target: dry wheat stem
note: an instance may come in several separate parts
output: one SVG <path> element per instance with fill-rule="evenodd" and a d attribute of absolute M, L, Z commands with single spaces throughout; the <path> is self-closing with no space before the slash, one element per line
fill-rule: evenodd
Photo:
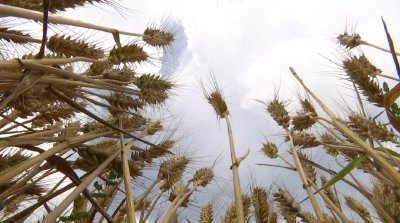
<path fill-rule="evenodd" d="M 354 188 L 366 197 L 377 210 L 380 213 L 389 219 L 390 219 L 389 215 L 387 213 L 377 201 L 373 196 L 373 195 L 366 190 L 362 187 L 359 187 L 351 182 L 345 179 L 340 179 L 343 181 Z M 304 158 L 301 158 L 303 162 L 307 162 L 320 169 L 332 175 L 338 174 L 337 173 L 329 169 L 327 169 L 324 167 L 323 167 L 316 163 Z"/>
<path fill-rule="evenodd" d="M 227 125 L 228 132 L 230 145 L 231 158 L 232 162 L 232 167 L 234 186 L 235 201 L 237 216 L 237 221 L 238 223 L 242 223 L 244 222 L 244 218 L 243 205 L 242 203 L 240 181 L 238 170 L 238 166 L 235 151 L 233 137 L 232 131 L 229 119 L 228 114 L 225 113 L 224 117 L 226 121 Z"/>
<path fill-rule="evenodd" d="M 135 137 L 140 138 L 141 138 L 147 135 L 147 132 L 152 124 L 156 122 L 148 122 L 148 123 L 141 133 L 140 133 Z M 119 223 L 126 223 L 127 219 L 128 221 L 128 216 L 125 216 L 123 220 Z M 132 141 L 132 143 L 136 141 L 136 139 L 130 140 Z M 140 204 L 140 202 L 137 202 L 137 204 Z M 133 146 L 128 147 L 130 148 Z M 143 195 L 141 198 L 142 200 Z M 135 207 L 136 206 L 132 207 L 135 208 Z M 150 192 L 149 190 L 148 193 Z"/>
<path fill-rule="evenodd" d="M 34 185 L 44 178 L 49 176 L 52 174 L 56 173 L 58 171 L 53 171 L 50 169 L 45 173 L 40 176 L 34 180 L 30 179 L 31 180 L 32 180 L 30 183 L 23 186 L 11 192 L 13 193 L 7 196 L 13 195 L 12 196 L 3 202 L 1 202 L 3 206 L 7 206 L 8 205 L 19 196 L 29 188 L 29 187 Z"/>
<path fill-rule="evenodd" d="M 57 170 L 68 176 L 71 181 L 77 186 L 81 183 L 79 178 L 74 171 L 70 165 L 63 159 L 58 156 L 53 156 L 46 160 L 52 164 L 57 164 L 55 167 Z M 112 222 L 111 218 L 99 205 L 93 198 L 85 188 L 83 191 L 83 193 L 85 196 L 100 213 L 107 218 L 109 222 Z M 25 145 L 21 147 L 24 148 L 38 152 L 43 153 L 45 150 L 29 145 Z M 60 155 L 61 157 L 61 152 Z"/>
<path fill-rule="evenodd" d="M 83 61 L 84 62 L 99 63 L 103 63 L 108 61 L 108 58 L 102 59 L 101 60 L 93 59 L 85 57 L 74 57 L 70 58 L 52 59 L 28 59 L 10 60 L 6 60 L 0 61 L 0 68 L 21 68 L 22 66 L 20 62 L 25 65 L 29 64 L 33 64 L 50 65 L 55 64 L 62 65 L 75 62 L 79 62 Z"/>
<path fill-rule="evenodd" d="M 387 156 L 391 157 L 388 159 L 391 159 L 397 166 L 399 169 L 400 165 L 399 160 L 398 160 L 399 158 L 397 157 L 395 158 L 392 154 L 389 153 L 388 149 L 384 146 L 383 145 L 380 141 L 377 140 L 377 142 L 382 149 L 386 152 Z M 397 160 L 396 158 L 397 158 L 398 158 Z"/>
<path fill-rule="evenodd" d="M 139 92 L 130 88 L 120 86 L 116 86 L 112 84 L 101 81 L 91 79 L 81 75 L 75 73 L 60 69 L 39 64 L 29 63 L 22 63 L 22 67 L 26 69 L 30 69 L 37 70 L 54 74 L 59 75 L 63 77 L 68 78 L 80 80 L 91 84 L 95 84 L 103 87 L 103 89 L 107 89 L 112 90 L 119 92 L 124 92 L 133 94 L 137 94 Z"/>
<path fill-rule="evenodd" d="M 350 221 L 348 219 L 338 207 L 327 197 L 323 191 L 319 191 L 320 196 L 324 199 L 325 203 L 329 206 L 329 208 L 333 210 L 342 221 L 344 223 L 350 223 Z M 309 179 L 308 178 L 309 183 L 313 186 L 315 190 L 317 190 L 319 189 L 317 185 Z"/>
<path fill-rule="evenodd" d="M 22 187 L 27 181 L 31 179 L 37 174 L 41 171 L 40 165 L 43 163 L 41 162 L 36 165 L 31 169 L 29 174 L 26 175 L 23 179 L 19 180 L 18 181 L 17 183 L 13 185 L 5 191 L 0 194 L 0 204 L 1 204 L 5 201 L 7 197 L 13 194 L 15 190 Z"/>
<path fill-rule="evenodd" d="M 118 184 L 112 187 L 119 189 L 119 187 L 123 180 L 123 178 L 122 178 L 118 180 Z M 107 213 L 112 204 L 112 202 L 108 202 L 108 204 L 105 210 Z M 101 216 L 100 221 L 99 219 L 99 223 L 102 223 L 105 218 L 103 217 L 105 216 Z M 104 202 L 106 201 L 105 199 Z"/>
<path fill-rule="evenodd" d="M 104 199 L 99 199 L 97 202 L 100 207 L 102 207 L 106 206 L 106 209 L 103 211 L 107 213 L 112 203 L 112 200 L 116 194 L 117 189 L 118 190 L 120 191 L 119 187 L 124 179 L 122 176 L 118 181 L 118 183 L 117 184 L 106 189 L 107 188 L 102 189 L 102 192 L 107 194 L 108 196 L 108 198 Z M 89 221 L 93 222 L 92 217 L 93 215 L 93 220 L 98 210 L 95 208 L 97 207 L 92 206 L 90 210 L 87 212 L 91 213 L 91 216 L 85 221 L 89 222 Z M 108 220 L 107 219 L 103 214 L 98 222 L 100 222 L 104 219 Z M 98 177 L 103 180 L 103 176 L 102 178 L 100 174 Z M 113 221 L 114 221 L 111 217 L 109 218 Z M 95 191 L 94 189 L 93 192 Z"/>
<path fill-rule="evenodd" d="M 117 221 L 118 217 L 119 217 L 118 215 L 120 211 L 120 210 L 125 203 L 126 199 L 126 198 L 127 197 L 123 198 L 119 205 L 117 206 L 112 215 L 113 220 L 116 221 Z"/>
<path fill-rule="evenodd" d="M 58 182 L 57 183 L 48 193 L 49 194 L 53 193 L 65 180 L 66 178 L 67 180 L 67 176 L 65 174 L 62 179 Z"/>
<path fill-rule="evenodd" d="M 4 128 L 7 125 L 13 120 L 15 120 L 18 116 L 19 111 L 14 110 L 7 116 L 4 116 L 8 118 L 2 118 L 4 119 L 0 120 L 0 129 Z M 3 112 L 3 113 L 7 113 L 5 112 L 7 111 Z M 21 77 L 22 79 L 22 76 Z"/>
<path fill-rule="evenodd" d="M 78 97 L 97 105 L 104 107 L 105 107 L 112 110 L 121 112 L 125 112 L 129 114 L 135 115 L 138 113 L 128 112 L 130 111 L 125 111 L 119 108 L 102 103 L 90 98 L 85 96 L 82 94 L 75 92 L 78 91 L 85 92 L 91 94 L 96 95 L 89 91 L 82 89 L 73 89 L 77 91 L 72 91 L 66 88 L 63 88 L 62 90 L 69 93 L 74 94 Z"/>
<path fill-rule="evenodd" d="M 400 81 L 400 79 L 396 77 L 393 77 L 393 76 L 380 73 L 376 75 L 391 79 L 396 81 Z"/>
<path fill-rule="evenodd" d="M 322 120 L 332 125 L 334 125 L 334 123 L 328 119 L 324 117 L 316 116 L 318 117 L 310 117 L 310 120 L 314 120 L 319 121 L 317 120 Z"/>
<path fill-rule="evenodd" d="M 51 213 L 41 222 L 44 223 L 53 223 L 62 213 L 75 199 L 93 180 L 94 179 L 106 168 L 108 164 L 114 160 L 114 158 L 118 156 L 121 151 L 121 148 L 119 148 L 92 173 L 83 180 L 80 185 L 75 188 Z M 127 147 L 129 144 L 130 146 L 134 143 L 132 141 L 127 143 Z"/>
<path fill-rule="evenodd" d="M 376 209 L 379 214 L 383 215 L 383 216 L 388 223 L 398 223 L 396 222 L 395 222 L 391 216 L 387 213 L 379 203 L 374 197 L 370 198 L 369 200 L 371 203 Z"/>
<path fill-rule="evenodd" d="M 296 167 L 282 156 L 282 155 L 278 153 L 277 155 L 285 162 L 291 167 L 296 169 Z"/>
<path fill-rule="evenodd" d="M 391 53 L 391 52 L 390 50 L 376 45 L 371 43 L 369 43 L 365 41 L 363 41 L 363 44 L 369 46 L 370 46 L 383 51 L 386 52 Z M 400 53 L 397 53 L 396 51 L 396 55 L 399 56 L 400 56 Z"/>
<path fill-rule="evenodd" d="M 50 85 L 48 89 L 48 90 L 56 96 L 61 99 L 72 107 L 84 113 L 107 127 L 111 128 L 112 129 L 125 134 L 141 142 L 154 147 L 161 149 L 170 154 L 174 154 L 173 153 L 161 147 L 142 139 L 143 135 L 136 136 L 117 127 L 113 125 L 101 118 L 97 116 L 85 108 L 81 106 L 77 103 L 55 89 Z M 145 132 L 141 132 L 141 134 L 146 133 L 147 135 L 147 131 Z"/>
<path fill-rule="evenodd" d="M 154 208 L 158 201 L 164 193 L 164 191 L 161 191 L 159 195 L 157 197 L 153 202 L 152 206 L 149 208 L 147 213 L 145 217 L 144 217 L 142 222 L 138 222 L 140 223 L 144 223 L 148 221 L 147 220 Z"/>
<path fill-rule="evenodd" d="M 100 129 L 94 131 L 89 134 L 87 134 L 80 136 L 69 138 L 64 142 L 59 144 L 44 152 L 21 163 L 18 164 L 0 173 L 0 185 L 6 182 L 15 176 L 26 170 L 34 165 L 44 161 L 44 160 L 57 153 L 65 149 L 73 146 L 79 144 L 92 140 L 96 138 L 102 137 L 110 134 L 110 132 L 107 132 L 107 129 Z M 9 146 L 8 140 L 6 139 L 0 141 L 0 147 Z"/>
<path fill-rule="evenodd" d="M 176 198 L 171 203 L 161 223 L 171 223 L 168 220 L 173 216 L 174 212 L 172 212 L 172 211 L 176 205 L 180 200 L 183 197 L 186 193 L 185 192 L 188 188 L 190 184 L 190 182 L 188 182 L 179 194 L 177 194 Z"/>
<path fill-rule="evenodd" d="M 293 138 L 290 131 L 287 129 L 286 129 L 288 137 L 289 137 L 290 141 L 290 146 L 292 151 L 292 155 L 297 168 L 297 172 L 299 173 L 305 188 L 306 189 L 316 214 L 319 221 L 323 221 L 324 218 L 321 210 L 307 180 L 307 178 L 304 171 L 302 166 L 296 149 L 293 143 Z"/>
<path fill-rule="evenodd" d="M 333 135 L 343 143 L 347 144 L 348 145 L 352 145 L 350 144 L 342 137 L 335 132 L 330 128 L 320 121 L 316 121 L 321 125 Z"/>
<path fill-rule="evenodd" d="M 3 132 L 5 133 L 1 132 L 0 133 L 1 135 L 16 134 L 25 134 L 30 132 L 32 131 L 24 130 L 19 131 L 15 130 L 17 131 L 13 131 Z M 2 150 L 1 148 L 0 151 Z"/>
<path fill-rule="evenodd" d="M 4 133 L 17 127 L 20 126 L 24 128 L 29 131 L 34 131 L 33 129 L 26 126 L 23 124 L 30 123 L 28 122 L 24 122 L 20 123 L 14 120 L 9 120 L 9 121 L 14 123 L 15 124 L 17 125 L 13 126 L 12 126 L 8 128 L 5 130 L 1 131 L 1 133 Z M 7 119 L 7 117 L 2 114 L 0 114 L 0 117 Z"/>
<path fill-rule="evenodd" d="M 155 186 L 161 179 L 161 177 L 158 177 L 147 189 L 142 195 L 136 203 L 136 206 L 138 206 L 143 200 L 147 198 L 148 195 Z"/>
<path fill-rule="evenodd" d="M 121 81 L 110 79 L 100 79 L 101 81 L 109 83 L 116 84 L 123 86 L 123 85 L 127 85 L 135 83 L 135 81 L 127 81 L 123 82 L 125 81 Z"/>
<path fill-rule="evenodd" d="M 351 145 L 347 146 L 335 145 L 326 143 L 319 141 L 318 142 L 320 143 L 327 146 L 336 148 L 349 150 L 357 152 L 364 152 L 364 150 L 359 147 L 349 146 Z M 400 160 L 400 158 L 399 157 L 395 157 L 390 154 L 388 154 L 382 151 L 377 151 L 381 156 L 387 159 L 393 159 L 397 161 L 395 162 L 399 162 Z"/>
<path fill-rule="evenodd" d="M 177 209 L 180 207 L 184 200 L 188 197 L 194 192 L 198 185 L 195 183 L 193 183 L 193 187 L 187 192 L 181 196 L 177 196 L 170 206 L 166 214 L 161 222 L 162 223 L 169 223 L 172 221 L 173 213 L 176 213 Z M 186 188 L 187 188 L 189 184 L 188 184 L 183 191 L 184 192 Z"/>
<path fill-rule="evenodd" d="M 119 34 L 127 35 L 132 36 L 138 36 L 142 37 L 147 35 L 135 33 L 119 30 L 111 28 L 93 24 L 67 18 L 59 16 L 52 15 L 48 15 L 48 22 L 58 24 L 62 24 L 69 25 L 91 29 L 112 33 L 118 46 L 120 44 L 119 39 Z M 0 17 L 5 17 L 10 16 L 22 18 L 31 19 L 37 21 L 43 22 L 43 13 L 25 9 L 6 5 L 0 5 Z"/>
<path fill-rule="evenodd" d="M 27 218 L 29 214 L 30 214 L 35 210 L 46 202 L 65 192 L 70 189 L 74 187 L 76 185 L 73 183 L 71 183 L 53 193 L 48 193 L 44 196 L 38 202 L 31 206 L 27 208 L 10 218 L 9 218 L 1 223 L 11 223 L 20 222 Z M 81 178 L 82 179 L 84 178 L 91 173 L 94 169 L 84 174 Z"/>
<path fill-rule="evenodd" d="M 343 218 L 342 220 L 345 221 L 347 219 L 348 222 L 348 220 L 345 215 L 343 214 L 339 208 L 335 206 L 333 202 L 328 198 L 329 201 L 326 201 L 327 205 L 333 208 L 329 210 L 333 211 L 331 210 L 339 211 Z M 277 155 L 284 160 L 287 164 L 291 166 L 291 168 L 287 167 L 283 167 L 294 171 L 297 171 L 297 168 L 288 161 L 285 159 L 279 154 Z M 310 182 L 317 191 L 318 189 L 312 181 L 308 178 L 309 184 Z M 324 194 L 320 196 L 325 196 L 325 197 L 322 198 L 324 199 L 324 201 L 326 196 L 323 192 L 322 194 Z M 306 158 L 302 158 L 302 160 L 307 160 Z M 320 195 L 321 193 L 321 191 L 319 191 Z M 343 220 L 344 218 L 345 220 Z"/>
<path fill-rule="evenodd" d="M 374 168 L 370 168 L 369 170 L 365 170 L 365 171 L 373 176 L 378 179 L 385 183 L 387 185 L 391 187 L 395 187 L 395 185 L 392 181 L 391 182 L 387 176 L 387 172 L 385 172 L 382 170 L 379 171 L 379 172 Z M 346 158 L 348 158 L 347 156 Z"/>
<path fill-rule="evenodd" d="M 333 215 L 333 211 L 331 210 L 336 210 L 341 212 L 342 216 L 343 214 L 340 209 L 339 207 L 338 209 L 332 201 L 328 198 L 330 202 L 332 202 L 326 205 L 331 206 L 333 203 L 332 209 L 328 209 L 332 212 L 332 216 Z M 297 171 L 297 168 L 290 163 L 290 162 L 285 159 L 283 159 L 286 163 L 292 167 L 293 168 L 286 168 L 294 171 Z M 308 177 L 307 179 L 313 186 L 315 189 L 314 182 L 312 182 Z M 298 157 L 301 158 L 304 162 L 304 160 L 308 160 L 304 157 Z M 283 158 L 282 156 L 278 154 L 281 158 Z M 334 215 L 335 218 L 337 219 L 336 215 Z M 346 218 L 346 216 L 343 217 Z M 318 189 L 317 187 L 316 190 Z M 320 190 L 319 192 L 321 193 Z M 324 195 L 326 196 L 325 193 Z"/>
<path fill-rule="evenodd" d="M 133 197 L 131 181 L 130 172 L 127 155 L 129 152 L 131 147 L 132 147 L 134 140 L 132 140 L 126 145 L 125 146 L 123 134 L 121 133 L 120 132 L 121 153 L 122 160 L 123 174 L 125 189 L 127 200 L 126 199 L 127 204 L 128 212 L 127 210 L 128 222 L 131 223 L 136 223 L 135 211 L 135 207 Z M 119 128 L 122 129 L 122 116 L 120 112 L 118 116 L 119 120 Z"/>
<path fill-rule="evenodd" d="M 256 165 L 264 166 L 268 166 L 275 167 L 283 168 L 295 171 L 298 170 L 294 167 L 290 167 L 277 165 L 269 164 L 262 164 L 256 163 Z"/>
<path fill-rule="evenodd" d="M 70 86 L 83 87 L 93 88 L 104 89 L 104 87 L 92 84 L 79 81 L 75 80 L 69 80 L 65 79 L 52 75 L 43 75 L 39 81 L 36 83 L 39 85 L 45 84 L 46 85 L 50 84 L 61 85 L 65 86 L 66 85 Z M 24 74 L 5 71 L 0 71 L 0 78 L 6 79 L 10 79 L 19 80 L 23 78 Z M 4 93 L 8 90 L 11 91 L 15 89 L 16 85 L 14 86 L 10 86 L 8 87 L 4 86 L 0 89 L 0 93 Z M 45 88 L 45 86 L 42 86 L 38 87 L 34 86 L 30 89 Z"/>
<path fill-rule="evenodd" d="M 356 85 L 353 80 L 352 84 L 357 96 L 358 102 L 360 106 L 364 117 L 367 117 L 365 110 L 365 108 L 361 98 L 361 96 Z M 371 134 L 370 130 L 368 129 L 369 134 L 368 135 L 368 139 L 371 147 L 374 147 L 374 142 L 372 137 Z"/>
<path fill-rule="evenodd" d="M 329 209 L 329 210 L 335 221 L 333 222 L 329 222 L 332 223 L 340 223 L 340 221 L 337 216 L 333 210 Z M 342 210 L 340 208 L 339 206 L 339 210 Z"/>
<path fill-rule="evenodd" d="M 251 152 L 250 147 L 245 154 L 244 156 L 237 158 L 237 166 L 239 167 L 241 162 L 245 159 L 246 159 L 250 152 L 250 150 Z"/>
<path fill-rule="evenodd" d="M 317 190 L 326 203 L 331 209 L 332 210 L 341 218 L 342 222 L 350 222 L 340 209 L 321 191 L 320 190 L 318 191 L 318 186 L 308 178 L 308 182 L 313 186 L 315 190 Z M 283 167 L 289 169 L 296 171 L 298 170 L 289 162 L 285 160 L 284 160 L 288 165 L 293 166 L 293 168 Z M 305 158 L 301 158 L 303 162 L 304 161 L 308 161 L 309 160 Z"/>
<path fill-rule="evenodd" d="M 53 142 L 63 142 L 67 140 L 69 138 L 64 136 L 60 136 L 58 137 L 28 137 L 14 138 L 10 138 L 6 139 L 7 141 L 7 145 L 10 146 L 19 146 L 27 144 L 37 144 Z M 20 140 L 23 139 L 23 141 Z"/>
<path fill-rule="evenodd" d="M 39 132 L 35 132 L 31 134 L 26 135 L 18 137 L 18 138 L 29 137 L 35 137 L 43 135 L 59 133 L 64 132 L 75 130 L 82 130 L 85 128 L 77 127 L 70 127 L 68 128 L 59 129 L 51 130 L 44 130 Z"/>
<path fill-rule="evenodd" d="M 43 41 L 40 39 L 35 39 L 27 36 L 17 35 L 9 33 L 0 32 L 0 38 L 7 39 L 17 40 L 25 42 L 31 42 L 40 43 Z"/>
<path fill-rule="evenodd" d="M 374 158 L 377 163 L 385 170 L 389 173 L 388 174 L 392 179 L 397 187 L 400 187 L 400 174 L 374 150 L 366 143 L 361 139 L 353 132 L 344 125 L 339 120 L 329 108 L 325 106 L 325 104 L 308 88 L 297 74 L 294 69 L 290 67 L 290 70 L 292 73 L 303 87 L 314 99 L 330 117 L 333 121 L 338 129 L 345 134 L 357 144 L 369 155 Z"/>

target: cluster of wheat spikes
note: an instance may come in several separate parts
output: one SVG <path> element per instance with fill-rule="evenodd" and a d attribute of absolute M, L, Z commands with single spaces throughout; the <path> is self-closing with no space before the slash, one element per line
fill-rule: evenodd
<path fill-rule="evenodd" d="M 24 222 L 37 221 L 50 223 L 57 222 L 145 222 L 152 218 L 157 218 L 162 222 L 174 222 L 180 219 L 178 208 L 187 206 L 190 197 L 198 187 L 205 187 L 214 180 L 213 167 L 204 167 L 196 170 L 194 174 L 182 178 L 192 158 L 189 154 L 178 150 L 177 142 L 180 137 L 175 136 L 175 128 L 168 129 L 164 119 L 154 111 L 162 111 L 176 84 L 156 74 L 139 74 L 136 69 L 140 64 L 151 63 L 151 53 L 144 51 L 145 47 L 160 52 L 168 53 L 178 27 L 168 30 L 168 20 L 162 19 L 160 24 L 153 22 L 142 34 L 128 32 L 63 17 L 55 14 L 68 8 L 74 8 L 90 4 L 107 5 L 117 7 L 117 3 L 102 0 L 90 1 L 61 0 L 23 1 L 5 0 L 0 3 L 0 17 L 12 25 L 0 28 L 1 49 L 0 72 L 1 79 L 0 88 L 0 222 Z M 87 32 L 107 33 L 115 42 L 109 50 L 101 49 L 89 38 L 75 38 L 73 32 L 76 27 Z M 43 38 L 36 38 L 28 32 L 16 30 L 11 23 L 16 21 L 22 23 L 30 22 L 42 25 Z M 120 35 L 136 37 L 129 44 L 121 44 Z M 71 31 L 71 35 L 59 35 L 53 31 L 60 27 Z M 143 171 L 153 170 L 154 179 L 149 175 L 143 177 Z M 93 108 L 105 110 L 100 115 L 93 112 Z M 134 188 L 142 188 L 141 193 L 135 194 Z M 155 117 L 145 117 L 146 114 L 156 114 Z M 148 186 L 143 180 L 153 180 Z M 158 135 L 158 139 L 154 140 L 154 135 Z M 166 208 L 165 203 L 170 201 Z"/>
<path fill-rule="evenodd" d="M 301 202 L 295 200 L 288 189 L 277 188 L 274 193 L 271 188 L 254 187 L 251 197 L 241 190 L 239 179 L 238 168 L 241 161 L 246 158 L 249 152 L 240 158 L 236 157 L 229 117 L 229 111 L 222 92 L 217 83 L 215 75 L 211 74 L 212 87 L 206 88 L 201 79 L 198 80 L 208 102 L 214 109 L 218 119 L 225 119 L 227 124 L 231 153 L 235 204 L 226 208 L 226 214 L 221 218 L 221 222 L 248 222 L 253 219 L 258 223 L 269 223 L 281 221 L 292 222 L 342 222 L 349 223 L 355 221 L 348 216 L 350 210 L 356 213 L 363 222 L 371 223 L 375 220 L 388 223 L 400 223 L 400 154 L 384 146 L 399 147 L 400 142 L 393 129 L 400 130 L 400 110 L 395 101 L 400 95 L 400 84 L 390 90 L 386 82 L 379 84 L 377 76 L 399 81 L 397 78 L 382 74 L 382 71 L 371 63 L 357 46 L 366 45 L 391 53 L 394 59 L 399 76 L 400 72 L 392 40 L 384 23 L 390 46 L 390 50 L 362 41 L 359 34 L 350 34 L 346 32 L 338 36 L 338 45 L 344 51 L 342 60 L 336 63 L 345 73 L 345 79 L 351 83 L 359 103 L 359 112 L 352 110 L 346 111 L 347 119 L 339 118 L 305 85 L 294 69 L 290 67 L 290 71 L 307 93 L 305 98 L 298 95 L 300 108 L 292 113 L 288 112 L 287 107 L 288 103 L 278 98 L 278 91 L 272 101 L 266 101 L 257 100 L 265 105 L 267 111 L 276 123 L 283 128 L 285 136 L 283 140 L 290 148 L 289 153 L 292 157 L 292 162 L 281 155 L 278 146 L 270 141 L 263 142 L 261 152 L 271 159 L 281 158 L 288 166 L 278 166 L 270 164 L 257 164 L 259 165 L 280 167 L 298 172 L 313 208 L 313 212 L 301 209 Z M 333 171 L 330 167 L 314 162 L 312 158 L 306 155 L 304 149 L 322 147 L 327 154 L 344 169 L 338 172 Z M 370 205 L 363 204 L 345 191 L 339 191 L 333 185 L 340 180 L 361 193 L 369 201 Z M 350 172 L 355 168 L 363 170 L 373 181 L 372 187 L 365 186 Z M 374 107 L 380 108 L 382 112 L 375 116 L 370 116 L 367 110 Z M 380 115 L 385 112 L 388 116 L 389 124 L 384 124 L 378 121 Z M 314 106 L 313 101 L 317 103 L 327 115 L 327 117 L 320 116 Z M 318 203 L 317 194 L 321 197 L 324 204 Z M 347 174 L 351 177 L 351 181 L 346 179 Z M 271 192 L 274 198 L 268 197 Z M 349 209 L 344 209 L 345 204 Z M 322 183 L 318 186 L 318 180 Z"/>
<path fill-rule="evenodd" d="M 293 198 L 288 190 L 279 189 L 274 195 L 281 206 L 281 212 L 287 222 L 296 222 L 296 217 L 304 222 L 354 222 L 346 213 L 345 205 L 359 216 L 361 220 L 368 223 L 376 221 L 391 223 L 400 222 L 400 154 L 386 147 L 396 147 L 400 145 L 399 137 L 393 129 L 398 131 L 399 109 L 395 101 L 399 95 L 398 91 L 399 85 L 390 90 L 385 81 L 382 85 L 378 81 L 378 76 L 395 80 L 400 79 L 382 74 L 382 71 L 370 62 L 358 46 L 363 45 L 371 46 L 392 54 L 400 76 L 398 63 L 391 38 L 384 23 L 385 30 L 389 40 L 390 50 L 374 45 L 362 40 L 359 34 L 345 32 L 337 37 L 338 43 L 343 53 L 341 59 L 335 63 L 344 71 L 345 79 L 350 82 L 357 96 L 358 108 L 350 109 L 344 113 L 347 118 L 340 118 L 331 111 L 303 82 L 294 69 L 290 68 L 291 72 L 306 92 L 306 97 L 298 96 L 300 108 L 291 114 L 287 110 L 287 103 L 279 99 L 277 93 L 272 101 L 258 101 L 266 105 L 266 110 L 276 122 L 285 132 L 284 141 L 288 143 L 293 163 L 284 158 L 275 143 L 268 141 L 263 143 L 262 152 L 271 159 L 281 158 L 288 166 L 278 166 L 283 168 L 298 172 L 313 208 L 314 214 L 302 210 L 301 203 Z M 316 147 L 323 148 L 327 155 L 331 157 L 343 169 L 337 173 L 328 166 L 313 161 L 312 157 L 307 156 L 303 150 Z M 340 180 L 361 193 L 370 204 L 363 204 L 346 191 L 338 191 L 333 185 Z M 350 171 L 356 168 L 362 170 L 373 180 L 372 187 L 364 185 Z M 327 116 L 321 116 L 313 105 L 312 100 L 320 106 Z M 372 108 L 381 109 L 380 113 L 374 116 L 369 115 Z M 385 120 L 385 115 L 378 117 L 385 111 L 388 117 L 387 124 L 383 124 L 379 119 Z M 316 197 L 317 193 L 326 204 L 318 203 Z M 268 164 L 258 164 L 260 165 L 275 166 Z M 351 179 L 346 181 L 345 175 Z M 320 178 L 321 185 L 317 185 Z"/>

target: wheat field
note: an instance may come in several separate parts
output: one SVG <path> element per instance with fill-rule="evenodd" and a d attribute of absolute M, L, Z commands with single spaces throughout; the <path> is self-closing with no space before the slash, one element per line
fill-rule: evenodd
<path fill-rule="evenodd" d="M 232 176 L 225 180 L 217 170 L 221 156 L 204 163 L 197 155 L 195 148 L 180 144 L 186 136 L 179 131 L 185 124 L 178 114 L 173 114 L 170 105 L 184 84 L 172 75 L 166 76 L 152 70 L 162 56 L 169 66 L 173 66 L 174 50 L 173 45 L 182 26 L 172 21 L 169 14 L 161 14 L 148 22 L 145 29 L 134 32 L 90 22 L 76 20 L 63 15 L 64 11 L 82 7 L 87 10 L 94 6 L 116 10 L 123 16 L 132 12 L 120 2 L 99 0 L 92 1 L 56 0 L 30 1 L 6 0 L 0 3 L 0 56 L 0 136 L 0 222 L 8 223 L 15 222 L 141 222 L 198 222 L 255 223 L 294 222 L 400 222 L 400 154 L 396 151 L 399 145 L 400 111 L 396 101 L 400 95 L 399 86 L 390 84 L 399 80 L 400 68 L 394 46 L 396 40 L 391 38 L 389 29 L 382 18 L 384 28 L 381 32 L 387 36 L 389 48 L 367 42 L 354 30 L 347 29 L 336 36 L 339 55 L 332 63 L 343 72 L 341 78 L 354 94 L 355 106 L 345 105 L 338 108 L 329 107 L 296 71 L 296 67 L 287 67 L 299 89 L 293 91 L 293 99 L 289 100 L 281 97 L 279 88 L 274 89 L 274 94 L 253 99 L 263 106 L 280 131 L 272 137 L 267 135 L 256 150 L 239 151 L 235 144 L 234 125 L 235 115 L 231 113 L 229 99 L 212 68 L 197 78 L 196 86 L 203 98 L 202 104 L 218 119 L 215 127 L 226 133 L 225 141 L 229 147 L 226 152 L 230 163 L 224 167 Z M 273 167 L 292 173 L 302 181 L 300 185 L 284 185 L 286 175 L 280 176 L 281 181 L 258 181 L 238 173 L 247 166 L 264 166 L 268 172 Z M 361 46 L 391 54 L 398 74 L 386 74 L 363 53 Z M 254 152 L 265 156 L 264 163 L 247 163 L 248 155 Z M 324 161 L 319 161 L 308 151 L 314 148 L 323 150 Z M 292 188 L 303 189 L 307 197 L 302 200 L 291 193 Z M 346 187 L 356 191 L 361 196 L 355 197 Z M 372 184 L 367 186 L 361 178 L 368 178 Z M 275 165 L 273 161 L 280 159 L 282 165 Z M 325 160 L 340 168 L 333 169 Z M 213 185 L 218 185 L 220 190 L 210 189 Z M 216 120 L 208 120 L 212 126 Z"/>

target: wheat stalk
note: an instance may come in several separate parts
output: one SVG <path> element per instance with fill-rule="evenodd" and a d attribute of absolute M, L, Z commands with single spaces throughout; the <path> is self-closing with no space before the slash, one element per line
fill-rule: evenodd
<path fill-rule="evenodd" d="M 230 151 L 232 164 L 233 180 L 234 185 L 235 201 L 237 221 L 240 223 L 244 222 L 243 203 L 242 205 L 240 182 L 238 170 L 239 164 L 236 157 L 233 137 L 229 117 L 229 111 L 221 90 L 220 89 L 217 83 L 215 75 L 211 75 L 213 87 L 210 92 L 206 91 L 204 84 L 199 80 L 200 85 L 204 95 L 209 103 L 214 109 L 217 115 L 218 119 L 225 119 L 226 121 L 230 146 Z"/>

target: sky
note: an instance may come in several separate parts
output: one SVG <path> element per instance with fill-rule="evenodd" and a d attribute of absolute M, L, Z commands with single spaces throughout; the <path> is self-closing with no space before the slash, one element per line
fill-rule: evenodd
<path fill-rule="evenodd" d="M 177 81 L 179 88 L 169 106 L 171 113 L 183 115 L 184 124 L 179 132 L 186 136 L 182 143 L 191 147 L 197 151 L 195 157 L 199 160 L 198 165 L 210 166 L 220 154 L 224 154 L 217 164 L 215 171 L 219 177 L 229 180 L 231 176 L 229 169 L 230 165 L 229 147 L 225 120 L 218 121 L 214 112 L 201 93 L 196 77 L 201 78 L 206 85 L 211 70 L 215 75 L 228 103 L 237 156 L 243 156 L 250 147 L 250 154 L 240 167 L 240 175 L 243 189 L 248 189 L 250 181 L 269 186 L 273 181 L 282 186 L 286 185 L 295 196 L 300 200 L 306 197 L 298 173 L 282 169 L 255 165 L 255 163 L 267 163 L 285 165 L 279 160 L 270 160 L 259 153 L 264 137 L 277 142 L 281 153 L 285 154 L 289 147 L 279 142 L 283 132 L 265 111 L 265 106 L 252 99 L 272 100 L 277 89 L 279 89 L 279 98 L 290 101 L 289 109 L 294 112 L 296 105 L 296 92 L 304 93 L 290 73 L 289 66 L 293 67 L 311 89 L 335 112 L 339 112 L 335 99 L 340 102 L 342 95 L 353 106 L 352 92 L 347 90 L 346 82 L 340 79 L 341 69 L 326 58 L 336 61 L 341 57 L 336 44 L 336 36 L 343 32 L 347 24 L 350 30 L 355 29 L 365 41 L 388 48 L 387 41 L 380 16 L 385 19 L 395 44 L 400 41 L 400 13 L 400 2 L 393 0 L 336 1 L 286 0 L 249 0 L 245 1 L 233 0 L 190 0 L 136 0 L 121 2 L 128 8 L 133 10 L 123 16 L 109 6 L 105 11 L 92 6 L 84 9 L 71 10 L 61 15 L 127 31 L 142 33 L 151 22 L 169 15 L 172 24 L 181 24 L 180 29 L 173 44 L 173 56 L 165 54 L 160 57 L 154 54 L 153 65 L 140 67 L 143 72 L 160 72 L 164 76 Z M 363 51 L 372 62 L 386 74 L 397 76 L 391 55 L 369 47 L 362 47 Z M 305 152 L 324 161 L 322 148 L 315 148 Z M 220 189 L 216 186 L 206 190 L 209 194 Z M 337 168 L 337 164 L 327 159 L 332 168 Z M 369 179 L 362 179 L 363 183 L 370 184 Z M 323 114 L 319 108 L 319 114 Z"/>

